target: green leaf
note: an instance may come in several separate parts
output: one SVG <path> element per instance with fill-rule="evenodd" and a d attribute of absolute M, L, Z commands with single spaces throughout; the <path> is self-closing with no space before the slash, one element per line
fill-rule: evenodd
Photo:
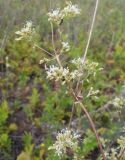
<path fill-rule="evenodd" d="M 84 155 L 90 154 L 89 153 L 93 150 L 94 150 L 95 147 L 97 147 L 97 142 L 95 136 L 91 130 L 88 130 L 86 134 L 87 134 L 87 137 L 84 139 L 83 144 L 83 151 Z"/>

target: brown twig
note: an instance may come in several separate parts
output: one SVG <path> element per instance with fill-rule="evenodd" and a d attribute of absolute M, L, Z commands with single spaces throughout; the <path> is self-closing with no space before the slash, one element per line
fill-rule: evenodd
<path fill-rule="evenodd" d="M 72 96 L 76 104 L 79 104 L 83 110 L 85 114 L 89 121 L 89 123 L 94 133 L 98 143 L 98 146 L 102 155 L 103 159 L 104 160 L 106 160 L 106 157 L 103 150 L 102 144 L 99 137 L 98 133 L 97 133 L 95 125 L 89 113 L 85 107 L 84 107 L 83 103 L 82 103 L 74 92 L 75 91 L 71 90 L 70 93 Z"/>
<path fill-rule="evenodd" d="M 81 107 L 86 115 L 89 121 L 91 127 L 94 133 L 98 143 L 99 148 L 103 158 L 103 160 L 107 160 L 106 159 L 103 149 L 102 144 L 100 140 L 99 136 L 96 130 L 95 125 L 87 110 L 81 102 L 79 103 L 78 103 Z"/>
<path fill-rule="evenodd" d="M 71 114 L 68 127 L 69 129 L 72 121 L 72 120 L 75 107 L 75 103 L 73 103 Z"/>

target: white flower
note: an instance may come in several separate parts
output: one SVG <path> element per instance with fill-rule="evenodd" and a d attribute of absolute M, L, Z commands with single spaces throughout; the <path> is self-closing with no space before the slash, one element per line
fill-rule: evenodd
<path fill-rule="evenodd" d="M 85 63 L 84 67 L 85 69 L 88 73 L 88 75 L 94 75 L 95 76 L 97 71 L 102 69 L 103 68 L 99 68 L 99 64 L 96 62 L 91 62 L 90 60 L 86 60 Z"/>
<path fill-rule="evenodd" d="M 122 108 L 125 104 L 125 99 L 122 97 L 117 97 L 110 102 L 117 108 L 122 109 Z"/>
<path fill-rule="evenodd" d="M 52 65 L 51 65 L 47 71 L 47 78 L 51 80 L 55 79 L 53 80 L 58 81 L 66 77 L 69 73 L 69 69 L 67 68 L 62 68 Z"/>
<path fill-rule="evenodd" d="M 45 58 L 44 58 L 40 60 L 39 64 L 43 64 L 44 63 L 49 62 L 49 59 Z"/>
<path fill-rule="evenodd" d="M 93 90 L 93 87 L 91 87 L 88 94 L 87 93 L 87 97 L 89 97 L 95 95 L 99 93 L 99 90 Z"/>
<path fill-rule="evenodd" d="M 56 142 L 52 145 L 54 146 L 49 147 L 49 150 L 55 150 L 55 153 L 59 156 L 63 156 L 63 154 L 66 154 L 68 148 L 75 152 L 77 151 L 78 147 L 78 139 L 80 136 L 79 134 L 72 131 L 73 130 L 63 129 L 60 134 L 59 132 L 56 138 Z"/>
<path fill-rule="evenodd" d="M 16 35 L 20 36 L 14 40 L 16 40 L 19 41 L 23 39 L 24 38 L 28 38 L 30 41 L 32 37 L 35 32 L 34 27 L 33 29 L 32 22 L 31 21 L 27 21 L 25 26 L 19 31 L 14 32 L 16 33 Z"/>
<path fill-rule="evenodd" d="M 55 9 L 57 10 L 53 10 L 47 14 L 49 18 L 47 19 L 52 22 L 57 22 L 55 23 L 60 24 L 61 20 L 63 19 L 64 15 L 60 9 L 60 8 Z"/>
<path fill-rule="evenodd" d="M 58 80 L 62 81 L 62 84 L 66 84 L 64 83 L 69 82 L 72 80 L 73 80 L 78 77 L 77 70 L 75 70 L 71 72 L 70 73 L 68 66 L 67 68 L 59 67 L 52 65 L 47 69 L 47 78 L 50 80 L 60 81 Z"/>
<path fill-rule="evenodd" d="M 70 75 L 71 79 L 76 79 L 79 75 L 79 74 L 78 70 L 75 70 L 71 72 Z"/>
<path fill-rule="evenodd" d="M 83 60 L 83 59 L 79 57 L 79 58 L 74 59 L 70 62 L 73 64 L 74 64 L 79 72 L 79 75 L 83 76 L 84 75 L 88 76 L 93 75 L 95 76 L 97 71 L 99 71 L 103 69 L 101 68 L 100 68 L 98 63 L 97 62 L 93 62 L 87 59 L 86 59 L 84 63 Z M 87 81 L 89 82 L 88 78 Z"/>
<path fill-rule="evenodd" d="M 62 47 L 63 51 L 64 51 L 68 52 L 70 50 L 70 46 L 68 42 L 62 42 Z"/>
<path fill-rule="evenodd" d="M 79 6 L 75 4 L 74 6 L 71 1 L 69 2 L 67 2 L 67 6 L 64 8 L 62 12 L 63 12 L 65 16 L 70 17 L 74 17 L 80 14 L 81 12 L 81 10 L 77 7 Z"/>
<path fill-rule="evenodd" d="M 117 141 L 121 148 L 125 148 L 125 137 L 124 136 L 120 136 L 119 140 L 118 138 Z"/>
<path fill-rule="evenodd" d="M 83 64 L 83 59 L 79 57 L 79 58 L 74 59 L 70 62 L 73 64 L 79 69 Z"/>
<path fill-rule="evenodd" d="M 79 6 L 75 4 L 74 6 L 71 1 L 69 2 L 67 2 L 67 6 L 65 7 L 63 8 L 65 9 L 60 10 L 62 9 L 58 8 L 54 10 L 52 10 L 47 14 L 49 18 L 47 19 L 51 22 L 57 22 L 55 23 L 60 24 L 62 20 L 66 17 L 74 17 L 80 14 L 81 10 L 77 7 Z"/>

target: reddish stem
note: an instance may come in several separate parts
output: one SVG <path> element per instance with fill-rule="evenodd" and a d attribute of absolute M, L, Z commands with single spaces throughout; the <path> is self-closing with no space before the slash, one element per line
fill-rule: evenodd
<path fill-rule="evenodd" d="M 101 142 L 98 134 L 96 130 L 95 125 L 87 110 L 81 102 L 79 103 L 81 107 L 86 115 L 89 121 L 91 127 L 96 137 L 100 151 L 102 155 L 103 159 L 103 160 L 107 160 L 106 159 L 102 146 L 102 143 Z"/>

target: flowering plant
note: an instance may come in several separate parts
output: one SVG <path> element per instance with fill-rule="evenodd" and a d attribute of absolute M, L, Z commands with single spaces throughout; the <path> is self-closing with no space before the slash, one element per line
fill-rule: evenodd
<path fill-rule="evenodd" d="M 28 21 L 27 21 L 25 26 L 24 24 L 24 27 L 19 31 L 17 31 L 15 32 L 18 37 L 18 38 L 15 39 L 18 41 L 19 41 L 26 38 L 26 40 L 27 38 L 30 42 L 32 38 L 35 33 L 35 29 L 33 28 L 32 21 Z"/>
<path fill-rule="evenodd" d="M 86 95 L 83 87 L 85 82 L 89 83 L 91 79 L 96 76 L 96 73 L 102 69 L 97 62 L 93 62 L 86 58 L 89 45 L 92 33 L 98 6 L 98 0 L 96 0 L 96 6 L 94 11 L 93 20 L 90 29 L 89 35 L 84 55 L 71 60 L 69 63 L 63 63 L 63 59 L 61 57 L 66 55 L 64 54 L 70 51 L 71 47 L 68 42 L 68 40 L 64 41 L 63 38 L 63 32 L 59 30 L 61 25 L 65 19 L 73 18 L 81 14 L 81 9 L 79 9 L 78 5 L 74 4 L 70 1 L 71 2 L 66 2 L 66 6 L 63 9 L 59 8 L 51 10 L 47 15 L 48 17 L 48 21 L 50 22 L 52 35 L 51 34 L 52 41 L 53 53 L 52 53 L 45 49 L 40 47 L 36 44 L 33 45 L 47 54 L 49 58 L 44 58 L 40 60 L 40 64 L 44 64 L 45 68 L 46 76 L 47 80 L 52 81 L 50 82 L 58 83 L 66 88 L 66 94 L 72 97 L 73 103 L 73 107 L 79 106 L 84 112 L 95 135 L 100 151 L 102 155 L 101 159 L 106 160 L 107 158 L 110 160 L 116 157 L 117 151 L 112 149 L 110 153 L 105 153 L 103 149 L 102 143 L 98 134 L 94 123 L 88 111 L 86 106 L 84 104 L 84 100 L 92 96 L 96 96 L 99 92 L 99 90 L 94 90 L 93 86 L 90 87 L 88 92 Z M 61 158 L 67 155 L 67 151 L 70 150 L 73 154 L 74 159 L 77 159 L 77 153 L 79 146 L 78 140 L 80 135 L 73 131 L 71 128 L 72 115 L 68 127 L 68 128 L 64 129 L 57 135 L 55 143 L 48 149 L 50 150 L 54 150 L 57 155 Z M 35 34 L 35 30 L 32 25 L 32 22 L 27 22 L 25 26 L 21 30 L 16 32 L 17 37 L 16 40 L 19 41 L 25 39 L 31 40 L 34 34 Z M 125 102 L 123 98 L 116 98 L 111 103 L 117 108 L 121 108 Z M 60 48 L 55 44 L 54 29 L 54 25 L 56 25 L 57 30 L 59 37 Z M 124 150 L 124 144 L 121 142 L 124 141 L 124 137 L 119 137 L 118 141 L 120 148 L 120 150 Z M 73 65 L 73 67 L 69 66 Z M 73 115 L 73 109 L 72 112 Z"/>
<path fill-rule="evenodd" d="M 78 138 L 81 136 L 75 132 L 72 131 L 67 129 L 68 128 L 64 129 L 60 132 L 62 133 L 58 133 L 58 135 L 57 135 L 55 144 L 52 145 L 54 146 L 49 147 L 49 150 L 55 150 L 55 152 L 57 155 L 63 157 L 61 156 L 66 155 L 67 149 L 71 149 L 74 153 L 77 151 L 78 147 Z"/>
<path fill-rule="evenodd" d="M 93 27 L 95 19 L 97 8 L 95 8 L 95 9 L 92 26 L 91 27 L 90 33 L 84 56 L 71 60 L 70 63 L 74 65 L 74 69 L 71 69 L 69 65 L 63 65 L 63 61 L 61 60 L 61 56 L 66 52 L 70 51 L 70 46 L 68 42 L 63 40 L 62 31 L 60 31 L 60 26 L 62 23 L 64 19 L 68 19 L 74 17 L 75 17 L 81 14 L 81 10 L 78 6 L 77 4 L 73 4 L 72 5 L 72 1 L 66 2 L 66 6 L 62 9 L 59 8 L 51 10 L 47 15 L 48 15 L 48 21 L 50 22 L 52 34 L 51 38 L 52 38 L 53 53 L 51 53 L 43 48 L 39 47 L 38 45 L 34 44 L 34 47 L 36 47 L 40 49 L 50 56 L 52 57 L 48 59 L 46 58 L 40 60 L 40 65 L 41 63 L 45 64 L 45 69 L 47 77 L 48 80 L 57 82 L 61 84 L 61 85 L 65 85 L 66 91 L 67 89 L 66 93 L 70 95 L 72 98 L 74 102 L 74 106 L 75 106 L 79 105 L 83 110 L 85 114 L 86 114 L 90 124 L 97 139 L 98 144 L 104 160 L 105 160 L 105 156 L 102 147 L 102 145 L 94 124 L 86 108 L 83 104 L 84 99 L 83 96 L 83 91 L 82 87 L 84 80 L 84 79 L 89 82 L 89 79 L 94 76 L 95 76 L 97 71 L 101 69 L 98 64 L 99 63 L 93 62 L 92 62 L 86 58 L 88 47 L 90 42 L 91 34 Z M 63 130 L 57 135 L 57 140 L 53 146 L 48 149 L 54 149 L 56 152 L 58 156 L 63 156 L 67 154 L 67 149 L 71 149 L 74 153 L 74 158 L 77 159 L 77 153 L 78 143 L 77 139 L 79 136 L 75 133 L 74 133 L 69 129 L 65 129 L 67 130 Z M 20 41 L 21 40 L 25 38 L 31 40 L 32 37 L 35 32 L 31 22 L 27 22 L 23 29 L 20 30 L 22 31 L 18 31 L 15 33 L 19 36 L 16 40 Z M 60 39 L 59 40 L 61 48 L 57 50 L 54 38 L 54 22 L 57 26 Z M 87 95 L 85 96 L 88 97 L 94 95 L 98 93 L 98 91 L 94 91 L 92 87 L 91 87 Z M 72 117 L 71 118 L 69 124 L 69 128 L 70 128 Z M 98 5 L 98 0 L 97 0 L 96 5 Z M 49 62 L 53 64 L 49 65 Z M 54 60 L 54 65 L 53 63 Z"/>

